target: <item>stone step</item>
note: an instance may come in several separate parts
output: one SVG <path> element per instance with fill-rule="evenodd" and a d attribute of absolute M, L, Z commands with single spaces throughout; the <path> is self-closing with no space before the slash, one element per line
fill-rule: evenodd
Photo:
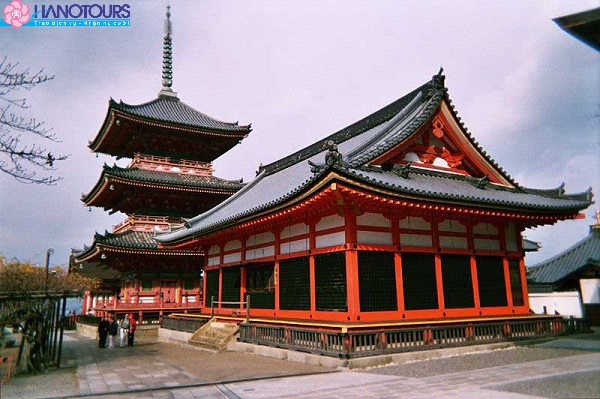
<path fill-rule="evenodd" d="M 190 343 L 202 348 L 220 351 L 225 349 L 229 341 L 233 339 L 239 328 L 237 324 L 220 322 L 212 320 L 196 331 L 189 340 Z"/>

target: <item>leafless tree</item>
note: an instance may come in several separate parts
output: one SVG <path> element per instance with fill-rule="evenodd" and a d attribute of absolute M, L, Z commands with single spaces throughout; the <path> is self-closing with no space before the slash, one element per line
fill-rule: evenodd
<path fill-rule="evenodd" d="M 9 174 L 20 182 L 53 185 L 62 179 L 54 175 L 55 163 L 67 159 L 68 155 L 54 155 L 41 145 L 37 143 L 41 141 L 59 142 L 51 128 L 45 128 L 44 123 L 32 118 L 23 117 L 16 112 L 30 108 L 27 100 L 16 94 L 17 91 L 30 90 L 38 85 L 54 79 L 54 76 L 43 74 L 43 69 L 34 74 L 27 68 L 20 68 L 18 63 L 10 63 L 5 56 L 0 62 L 0 171 Z M 39 171 L 44 173 L 38 176 Z"/>

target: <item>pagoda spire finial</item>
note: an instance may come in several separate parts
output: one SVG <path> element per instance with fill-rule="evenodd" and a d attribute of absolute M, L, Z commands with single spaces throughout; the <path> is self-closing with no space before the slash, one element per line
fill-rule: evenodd
<path fill-rule="evenodd" d="M 172 31 L 172 26 L 170 18 L 171 14 L 170 9 L 170 3 L 167 7 L 164 29 L 165 34 L 163 42 L 163 55 L 162 78 L 162 88 L 158 95 L 177 97 L 177 93 L 172 90 L 172 37 L 171 39 Z"/>

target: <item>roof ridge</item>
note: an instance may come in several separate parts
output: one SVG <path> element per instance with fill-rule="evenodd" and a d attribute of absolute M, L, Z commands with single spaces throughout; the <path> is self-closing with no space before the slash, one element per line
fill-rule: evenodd
<path fill-rule="evenodd" d="M 540 262 L 529 267 L 528 268 L 530 271 L 543 269 L 562 258 L 568 256 L 572 252 L 582 247 L 594 238 L 593 234 L 589 234 L 572 245 L 566 249 L 544 261 Z"/>
<path fill-rule="evenodd" d="M 307 159 L 315 155 L 325 149 L 327 141 L 333 141 L 337 144 L 344 142 L 366 131 L 382 124 L 394 117 L 397 113 L 396 108 L 401 106 L 401 110 L 406 106 L 402 104 L 409 99 L 412 100 L 416 95 L 425 89 L 432 82 L 428 81 L 407 94 L 357 121 L 334 133 L 307 146 L 285 157 L 259 168 L 259 171 L 266 170 L 267 174 L 271 174 Z"/>

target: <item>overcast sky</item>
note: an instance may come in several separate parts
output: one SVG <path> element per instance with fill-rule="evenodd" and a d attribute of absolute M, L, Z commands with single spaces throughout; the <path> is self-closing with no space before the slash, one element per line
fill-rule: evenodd
<path fill-rule="evenodd" d="M 307 0 L 291 1 L 224 1 L 172 0 L 174 67 L 173 88 L 185 103 L 218 119 L 252 124 L 253 131 L 241 144 L 215 162 L 215 175 L 225 178 L 251 180 L 260 163 L 267 164 L 332 133 L 394 101 L 430 79 L 443 66 L 449 93 L 460 117 L 484 149 L 523 187 L 554 188 L 565 182 L 567 193 L 580 192 L 592 187 L 597 199 L 600 194 L 600 54 L 562 31 L 551 19 L 599 6 L 600 1 L 376 1 Z M 134 105 L 155 99 L 161 87 L 162 38 L 166 1 L 131 1 L 131 27 L 0 27 L 1 38 L 0 53 L 34 71 L 42 68 L 56 79 L 25 93 L 32 107 L 25 113 L 51 126 L 63 142 L 46 146 L 54 153 L 71 154 L 69 159 L 56 165 L 63 180 L 53 187 L 22 184 L 0 173 L 0 255 L 43 264 L 47 247 L 55 249 L 50 265 L 66 265 L 71 249 L 91 244 L 95 231 L 103 233 L 126 218 L 124 214 L 110 215 L 98 208 L 86 209 L 79 198 L 96 184 L 103 163 L 114 164 L 114 158 L 91 153 L 86 145 L 96 135 L 104 119 L 110 97 Z M 525 231 L 525 237 L 541 243 L 543 250 L 526 256 L 526 265 L 538 264 L 587 236 L 597 204 L 585 211 L 587 218 Z M 29 5 L 57 2 L 25 1 Z M 127 159 L 117 163 L 126 167 Z M 112 0 L 104 4 L 122 4 Z"/>

